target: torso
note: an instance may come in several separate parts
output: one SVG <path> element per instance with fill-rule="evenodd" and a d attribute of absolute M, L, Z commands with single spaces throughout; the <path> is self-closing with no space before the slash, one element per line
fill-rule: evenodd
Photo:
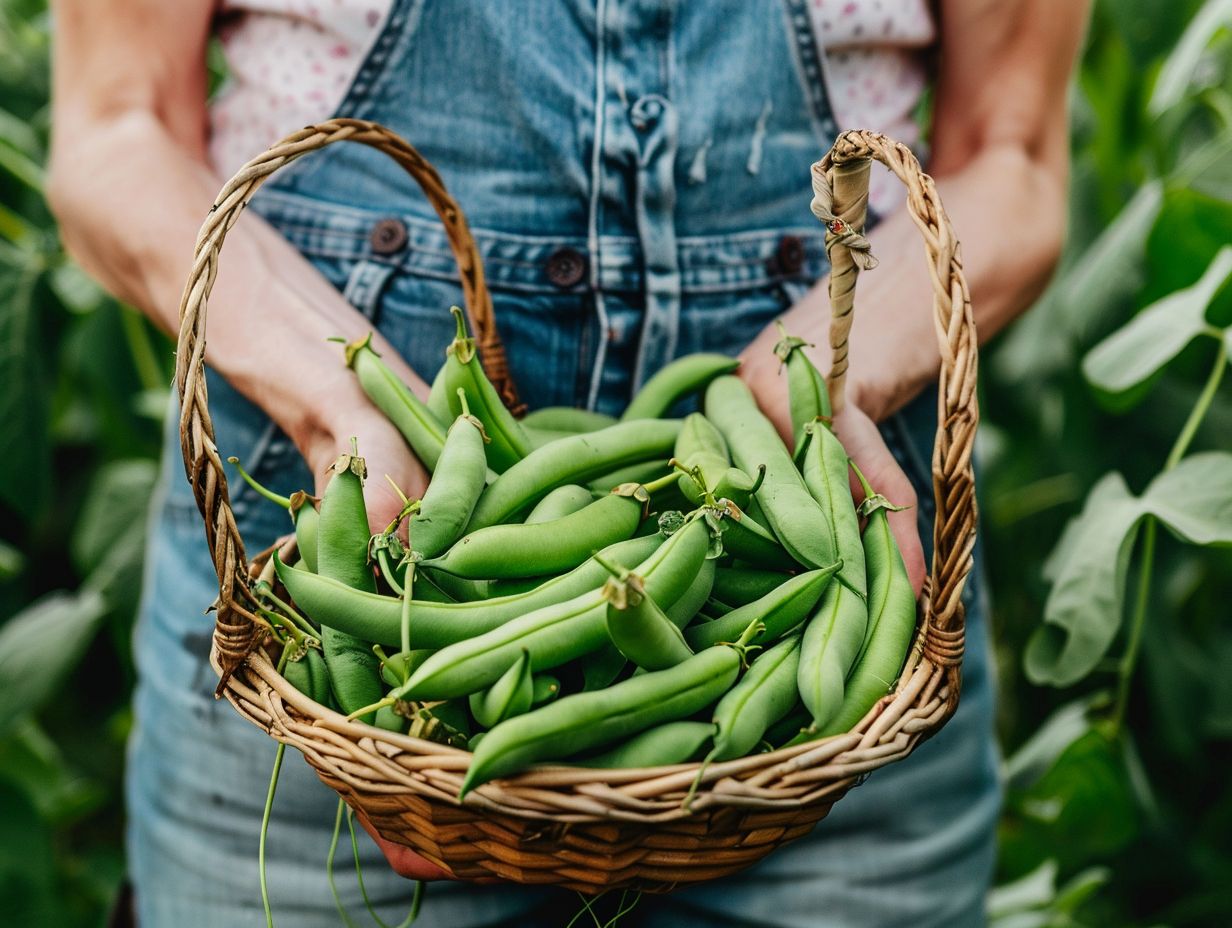
<path fill-rule="evenodd" d="M 223 0 L 220 33 L 230 73 L 228 84 L 211 109 L 211 153 L 216 170 L 224 177 L 293 129 L 328 118 L 342 101 L 361 64 L 390 13 L 393 0 Z M 926 85 L 926 57 L 935 39 L 936 28 L 927 0 L 809 0 L 808 12 L 825 54 L 830 101 L 840 127 L 871 128 L 911 145 L 919 138 L 914 115 Z M 871 203 L 884 214 L 898 199 L 898 187 L 880 173 L 874 178 Z"/>

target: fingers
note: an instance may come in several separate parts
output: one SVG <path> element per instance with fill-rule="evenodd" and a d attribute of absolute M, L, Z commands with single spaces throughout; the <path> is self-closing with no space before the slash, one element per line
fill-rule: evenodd
<path fill-rule="evenodd" d="M 453 875 L 406 847 L 388 841 L 379 836 L 363 811 L 356 809 L 356 817 L 384 854 L 392 869 L 401 876 L 408 879 L 424 881 L 451 880 L 456 879 Z"/>
<path fill-rule="evenodd" d="M 849 406 L 833 420 L 834 429 L 846 449 L 872 487 L 895 505 L 909 507 L 901 511 L 888 513 L 888 521 L 903 558 L 914 591 L 918 599 L 926 573 L 924 554 L 918 528 L 917 495 L 913 486 L 886 445 L 876 425 L 858 409 Z M 852 488 L 854 498 L 863 499 L 863 490 L 853 475 Z"/>

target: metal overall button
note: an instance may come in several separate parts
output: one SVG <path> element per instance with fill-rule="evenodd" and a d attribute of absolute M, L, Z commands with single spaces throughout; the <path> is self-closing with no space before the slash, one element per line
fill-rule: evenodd
<path fill-rule="evenodd" d="M 405 247 L 408 239 L 408 232 L 404 223 L 400 220 L 392 218 L 378 220 L 373 226 L 369 238 L 370 246 L 374 254 L 387 256 L 397 253 Z"/>
<path fill-rule="evenodd" d="M 585 276 L 587 268 L 587 260 L 585 256 L 571 247 L 563 247 L 555 252 L 547 259 L 545 268 L 547 277 L 552 284 L 562 289 L 572 288 L 581 282 Z"/>

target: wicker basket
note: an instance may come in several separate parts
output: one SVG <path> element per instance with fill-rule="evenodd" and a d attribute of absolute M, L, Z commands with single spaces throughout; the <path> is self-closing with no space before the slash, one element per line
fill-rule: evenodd
<path fill-rule="evenodd" d="M 665 893 L 677 885 L 717 878 L 750 865 L 778 846 L 808 833 L 846 791 L 871 771 L 906 756 L 951 716 L 959 695 L 964 615 L 960 592 L 971 568 L 976 519 L 971 455 L 977 419 L 975 331 L 956 241 L 934 186 L 907 148 L 866 130 L 845 132 L 814 170 L 815 210 L 827 223 L 832 276 L 834 374 L 831 380 L 836 405 L 841 404 L 854 283 L 860 264 L 870 265 L 862 237 L 870 158 L 882 161 L 907 187 L 907 206 L 923 236 L 933 285 L 935 322 L 941 355 L 939 422 L 932 463 L 936 508 L 933 561 L 920 604 L 918 632 L 896 690 L 882 699 L 849 734 L 709 766 L 688 811 L 681 803 L 699 771 L 696 763 L 648 770 L 605 771 L 558 766 L 538 768 L 478 787 L 461 804 L 456 798 L 470 755 L 464 751 L 354 723 L 303 696 L 278 674 L 263 646 L 264 629 L 251 612 L 250 568 L 236 524 L 207 406 L 204 360 L 206 308 L 225 234 L 268 175 L 302 155 L 343 139 L 369 145 L 393 157 L 417 180 L 444 223 L 459 265 L 467 307 L 489 374 L 511 407 L 517 402 L 498 337 L 480 262 L 465 219 L 430 165 L 404 140 L 374 123 L 337 119 L 296 132 L 248 164 L 223 188 L 201 231 L 182 303 L 175 381 L 181 401 L 181 440 L 187 475 L 198 501 L 219 580 L 213 662 L 220 675 L 219 689 L 245 718 L 301 751 L 320 776 L 387 839 L 407 846 L 459 878 L 499 878 L 527 884 L 553 884 L 591 894 L 615 888 Z"/>

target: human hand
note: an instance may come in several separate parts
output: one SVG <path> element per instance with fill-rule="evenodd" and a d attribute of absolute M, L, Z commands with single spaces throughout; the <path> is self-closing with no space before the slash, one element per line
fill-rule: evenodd
<path fill-rule="evenodd" d="M 895 505 L 907 508 L 888 513 L 889 523 L 903 558 L 914 591 L 918 599 L 926 573 L 924 555 L 917 524 L 917 494 L 912 484 L 887 447 L 873 419 L 850 399 L 839 414 L 834 415 L 832 426 L 847 452 L 873 487 Z M 740 374 L 789 447 L 792 437 L 786 378 L 772 349 L 778 335 L 772 330 L 767 330 L 742 353 Z M 853 497 L 858 501 L 864 496 L 859 484 L 852 474 L 851 481 Z"/>

